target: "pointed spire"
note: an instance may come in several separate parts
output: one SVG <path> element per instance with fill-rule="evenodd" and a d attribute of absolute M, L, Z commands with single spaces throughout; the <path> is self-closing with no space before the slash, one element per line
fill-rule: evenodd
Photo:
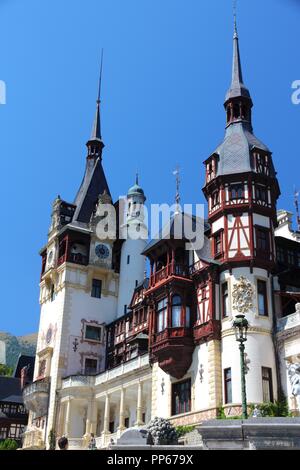
<path fill-rule="evenodd" d="M 137 171 L 136 174 L 136 185 L 139 185 L 139 175 Z"/>
<path fill-rule="evenodd" d="M 236 2 L 234 5 L 234 24 L 233 47 L 233 55 L 232 74 L 232 78 L 231 85 L 226 95 L 226 102 L 233 98 L 243 97 L 251 100 L 250 92 L 245 86 L 243 82 L 242 70 L 241 63 L 240 55 L 238 34 L 237 30 L 236 7 Z"/>
<path fill-rule="evenodd" d="M 100 72 L 99 77 L 98 94 L 96 102 L 96 111 L 95 118 L 93 124 L 91 136 L 90 141 L 98 140 L 102 141 L 101 130 L 100 108 L 101 98 L 101 87 L 102 77 L 103 57 L 103 48 L 102 50 L 101 57 Z"/>

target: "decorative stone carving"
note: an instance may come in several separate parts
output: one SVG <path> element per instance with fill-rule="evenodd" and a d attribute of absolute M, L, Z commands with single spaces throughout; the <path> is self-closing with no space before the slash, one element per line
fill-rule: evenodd
<path fill-rule="evenodd" d="M 241 276 L 236 284 L 234 284 L 232 293 L 233 299 L 233 309 L 241 313 L 245 313 L 249 311 L 249 309 L 253 308 L 253 303 L 254 291 L 253 287 L 251 283 L 248 279 L 243 276 Z"/>
<path fill-rule="evenodd" d="M 291 384 L 292 394 L 295 398 L 297 403 L 298 411 L 300 411 L 300 363 L 290 363 L 288 366 L 288 373 L 289 379 Z"/>
<path fill-rule="evenodd" d="M 290 363 L 288 366 L 288 372 L 290 380 L 292 387 L 292 392 L 294 396 L 300 395 L 300 363 Z"/>

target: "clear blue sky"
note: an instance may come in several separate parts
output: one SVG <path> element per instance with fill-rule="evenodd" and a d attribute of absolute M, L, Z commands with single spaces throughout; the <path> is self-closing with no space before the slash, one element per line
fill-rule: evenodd
<path fill-rule="evenodd" d="M 204 182 L 203 161 L 223 138 L 225 118 L 223 107 L 224 96 L 230 80 L 232 51 L 232 0 L 0 0 L 0 78 L 7 84 L 7 105 L 0 106 L 1 204 L 1 303 L 0 329 L 18 335 L 38 330 L 40 258 L 38 252 L 46 241 L 52 202 L 57 193 L 70 202 L 74 198 L 84 171 L 86 149 L 85 145 L 90 133 L 94 112 L 101 47 L 105 48 L 102 96 L 102 126 L 105 145 L 103 163 L 114 199 L 124 193 L 133 181 L 137 167 L 149 202 L 173 202 L 175 189 L 172 171 L 178 162 L 182 170 L 182 201 L 189 203 L 204 202 L 201 190 Z M 291 82 L 300 78 L 299 49 L 300 2 L 295 0 L 239 0 L 238 25 L 245 83 L 250 89 L 254 103 L 254 128 L 256 135 L 272 149 L 282 191 L 279 207 L 293 210 L 293 184 L 299 187 L 300 153 L 299 135 L 300 107 L 291 104 Z"/>

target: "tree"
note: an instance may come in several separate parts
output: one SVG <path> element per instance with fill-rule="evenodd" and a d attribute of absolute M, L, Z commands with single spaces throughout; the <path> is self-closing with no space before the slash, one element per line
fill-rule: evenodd
<path fill-rule="evenodd" d="M 12 376 L 13 372 L 13 368 L 12 367 L 8 367 L 8 366 L 4 364 L 0 364 L 0 376 Z"/>

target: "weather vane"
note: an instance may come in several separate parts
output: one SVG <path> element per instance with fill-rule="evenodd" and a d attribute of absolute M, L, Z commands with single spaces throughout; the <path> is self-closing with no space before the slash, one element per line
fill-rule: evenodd
<path fill-rule="evenodd" d="M 174 171 L 173 170 L 173 175 L 176 176 L 176 197 L 175 195 L 176 209 L 180 208 L 179 207 L 180 201 L 180 169 L 178 165 Z"/>
<path fill-rule="evenodd" d="M 297 191 L 295 187 L 294 192 L 294 204 L 296 209 L 297 221 L 297 229 L 300 233 L 300 221 L 299 204 L 299 196 L 300 192 L 299 190 Z"/>
<path fill-rule="evenodd" d="M 100 72 L 99 76 L 99 80 L 98 97 L 97 102 L 100 103 L 101 99 L 101 93 L 102 77 L 103 60 L 103 49 L 102 47 L 101 55 Z"/>

